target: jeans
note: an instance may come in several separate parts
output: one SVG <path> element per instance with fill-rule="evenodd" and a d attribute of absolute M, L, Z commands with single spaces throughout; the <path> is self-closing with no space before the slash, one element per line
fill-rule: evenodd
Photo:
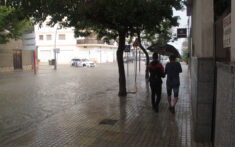
<path fill-rule="evenodd" d="M 158 107 L 159 103 L 160 103 L 162 90 L 162 85 L 151 85 L 150 83 L 151 91 L 152 95 L 151 93 L 152 105 L 153 109 L 154 108 Z"/>

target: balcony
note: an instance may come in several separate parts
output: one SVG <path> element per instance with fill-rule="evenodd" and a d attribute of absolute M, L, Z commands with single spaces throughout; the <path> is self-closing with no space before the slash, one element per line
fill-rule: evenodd
<path fill-rule="evenodd" d="M 77 40 L 77 45 L 86 44 L 104 44 L 104 41 L 103 40 L 89 39 L 84 39 L 80 40 Z"/>

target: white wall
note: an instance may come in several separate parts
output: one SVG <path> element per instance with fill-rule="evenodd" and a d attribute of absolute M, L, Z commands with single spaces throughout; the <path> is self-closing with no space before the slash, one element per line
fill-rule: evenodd
<path fill-rule="evenodd" d="M 56 48 L 60 48 L 60 53 L 58 53 L 57 58 L 57 62 L 60 64 L 69 64 L 72 58 L 83 58 L 90 59 L 96 62 L 96 63 L 100 63 L 111 62 L 116 61 L 116 48 L 106 45 L 93 45 L 95 44 L 89 45 L 89 43 L 85 49 L 83 46 L 77 46 L 77 39 L 81 39 L 79 38 L 75 38 L 74 36 L 74 32 L 73 28 L 68 28 L 58 29 L 56 33 L 56 30 L 57 26 L 51 27 L 48 26 L 44 23 L 41 28 L 37 25 L 35 27 L 36 40 L 36 44 L 38 47 L 38 57 L 41 62 L 48 62 L 48 60 L 54 59 L 54 54 L 53 50 L 55 47 L 55 34 L 58 34 L 57 35 L 56 44 Z M 59 40 L 59 34 L 65 34 L 65 40 Z M 51 40 L 47 40 L 47 35 L 51 35 Z M 43 35 L 43 40 L 40 40 L 38 36 Z"/>
<path fill-rule="evenodd" d="M 96 62 L 97 63 L 105 63 L 112 62 L 116 61 L 116 50 L 115 48 L 111 48 L 101 47 L 103 48 L 97 47 L 90 47 L 86 48 L 78 47 L 77 53 L 75 54 L 77 58 L 86 58 Z"/>
<path fill-rule="evenodd" d="M 76 49 L 76 38 L 74 37 L 74 33 L 73 28 L 67 28 L 57 29 L 56 31 L 57 26 L 51 27 L 48 26 L 44 23 L 41 28 L 37 25 L 35 27 L 36 40 L 36 44 L 38 47 L 38 58 L 39 58 L 41 62 L 48 62 L 48 60 L 54 59 L 54 54 L 53 49 L 56 48 L 60 48 L 60 53 L 58 53 L 57 58 L 57 62 L 60 64 L 69 64 L 71 60 L 72 59 Z M 59 37 L 60 34 L 65 34 L 65 40 L 60 40 Z M 47 35 L 51 35 L 51 40 L 47 40 Z M 43 35 L 43 40 L 40 40 L 38 36 Z M 56 38 L 55 37 L 56 34 Z M 55 40 L 56 39 L 56 43 Z"/>

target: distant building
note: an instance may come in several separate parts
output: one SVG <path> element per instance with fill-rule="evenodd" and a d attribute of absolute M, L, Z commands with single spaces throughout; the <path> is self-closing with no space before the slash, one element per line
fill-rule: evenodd
<path fill-rule="evenodd" d="M 26 31 L 25 31 L 21 39 L 17 40 L 10 40 L 8 43 L 4 44 L 0 44 L 0 72 L 11 72 L 17 70 L 17 71 L 24 70 L 32 70 L 33 68 L 33 51 L 36 50 L 35 41 L 34 29 L 30 29 Z"/>
<path fill-rule="evenodd" d="M 116 60 L 116 52 L 117 46 L 113 44 L 114 45 L 110 45 L 105 43 L 101 40 L 97 40 L 95 35 L 92 35 L 88 37 L 84 38 L 85 37 L 75 38 L 74 36 L 74 32 L 73 28 L 66 28 L 58 29 L 56 25 L 53 27 L 46 26 L 46 24 L 43 24 L 41 28 L 37 25 L 35 27 L 36 39 L 36 43 L 38 47 L 38 56 L 39 60 L 43 63 L 48 62 L 48 60 L 54 59 L 54 53 L 53 49 L 58 47 L 60 51 L 57 56 L 57 60 L 58 64 L 69 64 L 72 58 L 85 58 L 93 61 L 97 63 L 99 63 L 112 62 Z"/>

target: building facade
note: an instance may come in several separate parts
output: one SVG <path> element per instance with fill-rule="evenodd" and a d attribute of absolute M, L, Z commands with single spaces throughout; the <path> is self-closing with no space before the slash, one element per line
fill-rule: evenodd
<path fill-rule="evenodd" d="M 190 46 L 190 51 L 191 89 L 193 120 L 194 129 L 193 130 L 195 139 L 200 142 L 212 141 L 215 147 L 223 147 L 221 146 L 231 147 L 235 146 L 235 71 L 235 28 L 235 0 L 229 0 L 225 1 L 219 0 L 188 0 L 188 11 L 191 21 L 191 29 L 189 38 Z"/>
<path fill-rule="evenodd" d="M 74 32 L 73 28 L 61 28 L 61 29 L 56 25 L 53 27 L 48 27 L 45 23 L 41 26 L 43 27 L 35 26 L 36 42 L 36 43 L 38 47 L 38 57 L 41 63 L 48 63 L 48 61 L 53 59 L 55 58 L 55 54 L 53 50 L 55 48 L 59 48 L 59 52 L 56 57 L 58 65 L 59 64 L 69 64 L 72 58 L 84 58 L 88 59 L 97 63 L 114 62 L 116 59 L 116 53 L 117 45 L 113 44 L 112 45 L 104 43 L 102 40 L 97 40 L 95 35 L 91 35 L 91 36 L 85 38 L 83 37 L 78 38 L 74 37 Z"/>
<path fill-rule="evenodd" d="M 0 72 L 9 72 L 27 70 L 32 70 L 33 68 L 33 51 L 37 50 L 36 49 L 35 43 L 35 39 L 34 30 L 32 29 L 28 29 L 30 30 L 25 31 L 21 38 L 22 39 L 16 40 L 11 39 L 8 43 L 0 45 Z"/>

